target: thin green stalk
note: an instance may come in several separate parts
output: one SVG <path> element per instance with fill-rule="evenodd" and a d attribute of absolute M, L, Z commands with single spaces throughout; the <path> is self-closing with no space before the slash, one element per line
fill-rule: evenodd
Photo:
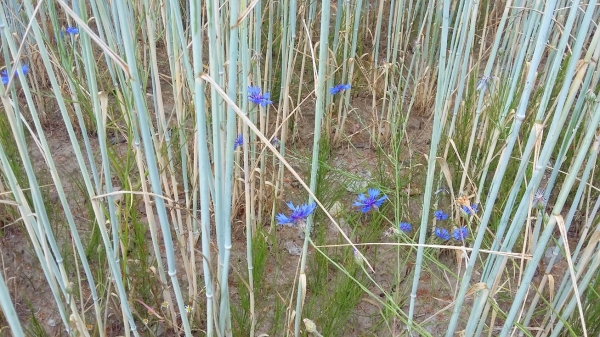
<path fill-rule="evenodd" d="M 449 20 L 450 0 L 444 0 L 443 5 L 443 13 L 442 36 L 440 50 L 440 58 L 438 72 L 438 84 L 434 116 L 433 131 L 428 159 L 427 178 L 424 193 L 419 236 L 419 244 L 424 244 L 426 239 L 427 233 L 429 228 L 428 219 L 433 189 L 433 180 L 435 172 L 436 158 L 437 148 L 440 141 L 441 131 L 441 118 L 445 110 L 443 106 L 445 93 L 443 91 L 443 84 L 442 80 L 446 74 L 447 58 L 446 52 L 449 28 Z M 417 255 L 410 299 L 407 329 L 411 332 L 414 324 L 413 320 L 417 295 L 423 263 L 424 249 L 421 245 L 417 250 Z"/>
<path fill-rule="evenodd" d="M 593 261 L 592 262 L 586 273 L 579 283 L 580 285 L 579 290 L 573 296 L 567 307 L 563 310 L 562 315 L 564 317 L 569 317 L 575 308 L 578 304 L 576 298 L 580 298 L 584 295 L 584 291 L 591 281 L 593 277 L 597 277 L 597 271 L 600 266 L 600 251 L 596 250 Z M 563 331 L 563 327 L 565 323 L 561 318 L 554 327 L 550 327 L 545 330 L 546 331 L 551 328 L 553 329 L 552 333 L 549 337 L 556 337 Z M 582 328 L 585 329 L 585 324 L 582 324 Z M 574 283 L 578 280 L 573 280 Z"/>
<path fill-rule="evenodd" d="M 358 43 L 358 33 L 360 24 L 362 7 L 363 0 L 358 0 L 355 4 L 354 22 L 352 26 L 353 31 L 352 36 L 352 42 L 349 55 L 350 57 L 350 63 L 348 67 L 348 81 L 352 81 L 354 77 L 354 67 L 356 60 L 356 51 Z M 344 109 L 343 115 L 341 121 L 338 126 L 338 131 L 340 138 L 343 133 L 344 127 L 347 117 L 348 110 Z M 348 106 L 350 99 L 350 91 L 346 90 L 344 93 L 344 105 Z M 349 16 L 349 6 L 350 2 L 348 1 L 348 6 L 346 12 Z M 345 57 L 346 47 L 347 43 L 345 43 L 345 48 L 344 53 Z M 346 28 L 348 26 L 349 19 L 347 20 Z"/>
<path fill-rule="evenodd" d="M 226 336 L 230 335 L 231 327 L 230 319 L 228 278 L 231 249 L 231 223 L 230 219 L 231 213 L 232 195 L 231 197 L 233 171 L 234 151 L 233 147 L 234 141 L 237 135 L 236 126 L 236 115 L 232 107 L 228 105 L 227 110 L 227 130 L 226 134 L 224 192 L 222 202 L 224 202 L 224 212 L 221 223 L 217 223 L 217 226 L 222 226 L 222 236 L 218 237 L 219 246 L 225 250 L 222 259 L 218 262 L 222 266 L 220 278 L 221 300 L 220 306 L 219 325 L 221 333 Z M 237 68 L 239 44 L 239 29 L 237 24 L 239 9 L 239 5 L 237 0 L 231 0 L 229 8 L 230 8 L 229 19 L 230 17 L 229 54 L 228 77 L 228 97 L 235 102 L 237 95 L 238 72 Z"/>
<path fill-rule="evenodd" d="M 42 151 L 46 154 L 46 159 L 54 180 L 59 198 L 64 209 L 69 227 L 80 258 L 88 279 L 88 283 L 92 290 L 92 297 L 94 301 L 94 311 L 98 320 L 100 316 L 100 309 L 94 281 L 86 258 L 84 250 L 78 235 L 72 214 L 55 166 L 51 156 L 47 141 L 46 141 L 40 121 L 31 97 L 31 93 L 28 86 L 24 84 L 23 89 L 31 111 L 35 126 L 38 131 L 39 141 L 42 147 Z M 55 258 L 63 275 L 62 279 L 57 279 L 62 288 L 69 282 L 63 269 L 62 257 L 53 234 L 48 222 L 42 219 L 47 219 L 45 206 L 44 208 L 36 207 L 36 211 L 38 214 L 38 218 L 44 222 L 45 231 L 47 236 L 42 242 L 45 247 L 47 239 L 53 249 L 54 258 Z M 78 310 L 73 301 L 66 300 L 71 303 L 72 313 L 75 317 L 79 317 Z M 36 196 L 38 193 L 37 183 L 35 183 L 33 190 L 34 200 L 42 196 Z M 39 27 L 34 23 L 33 28 L 34 33 L 39 40 Z M 47 61 L 47 54 L 44 54 L 45 50 L 41 47 L 44 60 Z M 26 171 L 29 166 L 27 160 L 22 162 L 26 165 Z M 14 50 L 15 48 L 11 40 L 9 44 Z M 35 176 L 30 176 L 30 179 L 35 178 Z M 40 236 L 43 233 L 39 231 Z M 4 17 L 3 11 L 1 16 Z M 40 262 L 44 261 L 40 259 Z M 102 326 L 100 321 L 100 327 Z"/>
<path fill-rule="evenodd" d="M 600 146 L 600 138 L 597 136 L 590 150 L 590 155 L 584 171 L 581 178 L 579 186 L 569 212 L 565 220 L 565 232 L 568 232 L 574 215 L 584 190 L 585 190 L 592 168 L 594 168 Z M 552 256 L 546 267 L 544 274 L 546 275 L 550 275 L 555 262 L 560 252 L 561 247 L 564 243 L 562 236 L 561 236 L 556 247 L 554 247 Z M 537 305 L 540 295 L 536 294 L 531 304 L 528 312 L 523 321 L 523 326 L 528 326 L 531 318 Z M 558 299 L 565 288 L 564 287 L 570 279 L 570 275 L 566 275 L 563 280 L 559 289 L 556 293 Z M 578 248 L 585 242 L 587 237 L 586 232 L 582 233 Z M 577 261 L 577 249 L 572 255 L 572 260 Z M 554 310 L 558 310 L 560 307 L 556 302 L 552 304 Z M 583 267 L 579 264 L 577 267 L 578 272 L 582 271 Z M 600 206 L 600 199 L 598 199 L 597 206 Z M 540 215 L 539 220 L 543 217 Z M 597 208 L 595 208 L 594 215 Z M 533 238 L 537 239 L 539 242 L 539 238 Z M 533 251 L 535 248 L 531 247 Z"/>
<path fill-rule="evenodd" d="M 310 189 L 313 194 L 316 190 L 317 174 L 319 166 L 319 156 L 321 129 L 325 108 L 326 80 L 327 64 L 329 52 L 329 43 L 328 39 L 330 11 L 330 6 L 324 4 L 321 8 L 321 23 L 319 47 L 319 58 L 316 94 L 315 120 L 313 146 L 310 179 Z M 302 310 L 304 299 L 306 295 L 303 291 L 306 287 L 306 280 L 305 269 L 312 224 L 312 215 L 307 220 L 305 231 L 305 236 L 301 258 L 299 276 L 299 283 L 296 303 L 294 333 L 295 337 L 298 337 L 300 333 L 300 323 L 302 320 Z M 313 201 L 311 196 L 308 203 Z"/>
<path fill-rule="evenodd" d="M 536 42 L 536 47 L 520 102 L 511 131 L 511 135 L 504 150 L 503 150 L 493 182 L 485 204 L 488 205 L 493 205 L 509 162 L 509 158 L 517 140 L 518 134 L 523 121 L 525 117 L 525 113 L 533 87 L 533 83 L 536 73 L 535 71 L 541 59 L 545 45 L 545 36 L 548 32 L 551 22 L 556 1 L 549 1 L 547 5 L 540 28 L 540 35 Z M 470 281 L 475 262 L 478 260 L 478 255 L 489 221 L 493 207 L 485 207 L 483 216 L 481 218 L 481 222 L 469 261 L 462 280 L 460 289 L 456 297 L 456 301 L 446 336 L 451 337 L 455 331 L 458 321 L 465 295 L 470 285 Z M 475 321 L 466 329 L 475 329 Z M 475 300 L 481 299 L 481 294 Z"/>
<path fill-rule="evenodd" d="M 17 314 L 13 305 L 12 299 L 10 298 L 10 294 L 2 276 L 2 273 L 0 273 L 0 306 L 4 314 L 4 317 L 8 323 L 12 332 L 13 336 L 25 336 L 20 322 Z"/>
<path fill-rule="evenodd" d="M 529 195 L 536 190 L 543 174 L 547 163 L 554 149 L 554 146 L 561 132 L 567 116 L 570 110 L 570 106 L 588 64 L 580 68 L 573 82 L 566 82 L 563 86 L 562 91 L 557 100 L 556 111 L 560 111 L 560 113 L 556 113 L 551 124 L 545 144 L 536 167 L 530 184 L 527 188 L 525 195 Z M 526 216 L 526 212 L 528 208 L 528 200 L 522 200 L 518 207 L 511 224 L 508 228 L 506 236 L 500 251 L 509 251 L 518 239 L 520 230 Z M 504 263 L 501 259 L 488 259 L 485 270 L 489 270 L 487 281 L 488 285 L 492 283 L 499 275 L 499 271 L 502 267 Z M 576 43 L 574 53 L 566 72 L 566 78 L 571 78 L 574 74 L 577 62 L 584 41 L 580 39 Z M 537 252 L 541 249 L 539 245 L 545 246 L 547 242 L 543 240 L 543 233 L 536 250 Z M 591 51 L 595 48 L 590 48 L 586 57 L 587 61 L 591 56 Z M 537 64 L 532 63 L 531 73 Z M 591 14 L 587 11 L 586 16 L 589 20 Z M 515 298 L 515 302 L 522 301 L 522 298 Z M 477 314 L 471 313 L 472 320 L 476 319 L 473 316 Z M 543 36 L 540 38 L 545 41 L 547 37 Z"/>
<path fill-rule="evenodd" d="M 280 111 L 278 111 L 278 117 L 281 113 L 281 127 L 280 152 L 283 157 L 286 151 L 286 144 L 288 137 L 288 117 L 290 101 L 288 97 L 289 93 L 293 66 L 293 55 L 292 51 L 294 43 L 296 39 L 296 19 L 295 21 L 297 1 L 291 0 L 289 16 L 290 23 L 288 28 L 285 23 L 288 17 L 284 15 L 283 35 L 281 38 L 282 43 L 281 72 L 282 72 L 280 90 Z M 280 186 L 283 182 L 284 165 L 280 163 L 277 173 L 277 179 L 275 189 L 275 196 L 279 195 Z M 268 116 L 261 124 L 261 132 L 267 133 Z M 271 224 L 271 233 L 275 233 L 275 228 L 276 224 L 272 219 Z M 272 216 L 274 220 L 276 205 L 274 202 Z M 265 68 L 265 77 L 267 75 Z M 287 13 L 287 9 L 283 12 Z M 295 136 L 292 133 L 292 138 Z M 269 40 L 271 41 L 271 34 Z"/>
<path fill-rule="evenodd" d="M 249 333 L 250 337 L 254 337 L 257 319 L 255 311 L 255 299 L 254 272 L 253 258 L 252 254 L 253 250 L 252 242 L 256 233 L 255 202 L 255 174 L 250 165 L 256 161 L 256 155 L 255 153 L 257 146 L 254 142 L 250 143 L 250 136 L 248 129 L 245 125 L 241 125 L 243 137 L 243 147 L 244 195 L 246 211 L 246 253 L 248 273 L 248 285 L 250 308 L 249 306 L 251 324 Z M 242 109 L 247 112 L 248 109 L 247 89 L 248 85 L 248 75 L 251 69 L 250 65 L 249 32 L 248 26 L 252 21 L 252 16 L 248 20 L 241 21 L 240 28 L 240 45 L 242 58 L 241 62 L 242 68 L 241 72 L 242 104 Z M 247 8 L 246 0 L 241 0 L 240 4 L 241 12 Z M 261 171 L 260 179 L 261 181 L 261 186 L 264 186 L 264 171 Z M 256 115 L 250 116 L 253 123 L 256 123 Z M 263 197 L 262 193 L 258 194 L 262 202 Z M 261 163 L 266 162 L 262 158 Z"/>
<path fill-rule="evenodd" d="M 250 72 L 260 78 L 261 70 L 261 52 L 262 31 L 261 27 L 262 21 L 262 1 L 258 0 L 254 8 L 252 15 L 253 22 L 251 26 L 246 22 L 243 23 L 242 29 L 247 30 L 252 29 L 253 33 L 253 39 L 249 41 L 244 38 L 244 43 L 250 43 L 252 48 L 242 47 L 242 48 L 252 50 L 252 69 L 243 70 L 244 74 L 242 77 L 243 86 L 242 84 L 243 92 L 248 92 L 245 90 L 248 86 L 248 75 Z M 265 200 L 264 195 L 266 175 L 265 173 L 266 165 L 266 160 L 262 159 L 260 162 L 260 177 L 258 191 L 256 187 L 255 171 L 251 172 L 251 210 L 253 233 L 256 231 L 257 222 L 261 217 L 265 208 L 264 204 Z M 248 141 L 251 142 L 250 153 L 251 156 L 250 161 L 256 167 L 256 155 L 257 150 L 256 142 L 257 138 L 251 133 Z M 250 118 L 254 124 L 258 124 L 258 117 L 255 109 L 251 109 L 250 114 Z M 243 97 L 245 111 L 249 110 L 246 96 Z M 246 57 L 242 65 L 244 67 L 250 67 L 247 64 L 250 60 Z M 245 37 L 246 33 L 241 33 L 241 36 Z M 256 199 L 258 199 L 258 207 L 256 207 Z"/>
<path fill-rule="evenodd" d="M 214 317 L 214 289 L 210 267 L 211 255 L 211 247 L 210 249 L 211 238 L 210 199 L 208 181 L 214 181 L 210 169 L 210 162 L 208 150 L 207 133 L 205 90 L 205 85 L 203 81 L 196 79 L 194 83 L 194 93 L 196 124 L 196 139 L 198 151 L 199 174 L 200 212 L 202 258 L 203 274 L 206 298 L 206 337 L 213 337 L 215 324 Z M 190 7 L 191 29 L 194 73 L 197 74 L 203 72 L 203 65 L 202 60 L 203 56 L 202 11 L 202 7 L 197 2 L 191 2 Z"/>
<path fill-rule="evenodd" d="M 30 238 L 41 267 L 48 283 L 57 306 L 62 321 L 67 330 L 70 331 L 66 311 L 61 296 L 60 290 L 55 279 L 59 277 L 58 273 L 53 271 L 55 264 L 51 254 L 47 250 L 42 252 L 42 247 L 40 247 L 40 243 L 38 231 L 41 226 L 37 224 L 35 215 L 30 209 L 22 190 L 18 186 L 16 178 L 10 167 L 10 162 L 7 157 L 2 146 L 0 144 L 0 160 L 4 169 L 4 175 L 8 182 L 12 192 L 14 200 L 19 206 L 19 210 L 23 220 L 26 229 Z M 2 98 L 7 114 L 12 113 L 8 100 L 3 96 Z M 2 95 L 3 89 L 0 89 L 0 95 Z"/>
<path fill-rule="evenodd" d="M 253 337 L 255 332 L 256 319 L 255 312 L 254 282 L 253 275 L 254 270 L 252 254 L 252 243 L 255 233 L 253 230 L 253 225 L 250 212 L 246 212 L 246 239 L 247 249 L 246 254 L 247 258 L 248 278 L 248 282 L 250 301 L 250 313 L 251 327 L 249 332 L 249 336 Z M 246 207 L 250 204 L 249 200 L 251 196 L 250 189 L 251 185 L 249 181 L 250 174 L 249 173 L 250 168 L 248 150 L 248 128 L 244 127 L 243 133 L 244 141 L 244 154 L 243 152 L 244 160 L 244 194 L 246 202 Z"/>
<path fill-rule="evenodd" d="M 510 310 L 507 315 L 505 322 L 500 335 L 507 335 L 513 327 L 513 323 L 519 310 L 526 293 L 529 289 L 529 283 L 533 276 L 541 259 L 544 255 L 547 244 L 551 237 L 558 218 L 566 201 L 572 187 L 576 180 L 579 169 L 588 153 L 584 151 L 580 151 L 574 161 L 572 167 L 567 176 L 558 196 L 550 218 L 540 238 L 538 248 L 532 253 L 532 259 L 527 266 L 523 278 L 523 285 L 517 290 Z M 600 121 L 600 104 L 597 104 L 596 109 L 588 126 L 584 139 L 584 144 L 590 144 L 594 136 Z"/>
<path fill-rule="evenodd" d="M 131 30 L 128 24 L 128 17 L 130 12 L 124 3 L 118 3 L 118 11 L 125 52 L 127 59 L 129 82 L 133 95 L 135 108 L 139 123 L 149 176 L 153 193 L 159 196 L 163 196 L 155 152 L 149 127 L 148 112 L 142 91 L 131 34 Z M 156 208 L 161 226 L 164 241 L 168 267 L 168 273 L 171 278 L 172 287 L 175 294 L 183 326 L 186 336 L 191 336 L 191 331 L 184 302 L 176 273 L 176 267 L 170 227 L 164 200 L 156 196 L 155 201 Z M 132 330 L 136 332 L 134 323 L 132 322 Z"/>

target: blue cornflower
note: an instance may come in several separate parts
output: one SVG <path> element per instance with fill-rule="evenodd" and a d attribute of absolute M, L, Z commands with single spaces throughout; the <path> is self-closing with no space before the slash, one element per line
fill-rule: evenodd
<path fill-rule="evenodd" d="M 478 205 L 476 204 L 472 204 L 470 207 L 465 205 L 461 206 L 461 207 L 463 211 L 466 215 L 473 215 L 473 214 L 478 212 Z"/>
<path fill-rule="evenodd" d="M 7 85 L 9 81 L 9 78 L 8 71 L 5 69 L 0 72 L 0 76 L 2 80 L 3 85 Z M 23 65 L 21 69 L 23 75 L 26 75 L 29 69 L 30 68 L 26 65 Z M 20 73 L 16 72 L 15 74 L 18 78 L 19 74 Z"/>
<path fill-rule="evenodd" d="M 344 90 L 347 90 L 351 88 L 351 85 L 349 84 L 339 84 L 329 89 L 331 94 L 334 95 Z"/>
<path fill-rule="evenodd" d="M 453 231 L 452 235 L 456 241 L 463 241 L 468 235 L 468 230 L 464 225 L 463 227 L 457 228 Z"/>
<path fill-rule="evenodd" d="M 75 27 L 67 27 L 65 30 L 66 33 L 72 35 L 79 34 L 79 29 Z"/>
<path fill-rule="evenodd" d="M 238 148 L 238 147 L 243 145 L 243 136 L 242 134 L 238 134 L 238 135 L 234 142 L 234 150 Z"/>
<path fill-rule="evenodd" d="M 406 222 L 400 222 L 399 225 L 399 230 L 405 233 L 407 233 L 411 231 L 412 229 L 412 225 Z"/>
<path fill-rule="evenodd" d="M 382 204 L 388 197 L 384 195 L 379 198 L 379 195 L 382 193 L 376 189 L 368 189 L 368 197 L 364 194 L 360 194 L 357 199 L 353 204 L 354 206 L 359 207 L 361 212 L 366 213 L 370 211 L 371 209 L 375 208 L 375 209 L 379 208 Z"/>
<path fill-rule="evenodd" d="M 248 99 L 252 102 L 259 105 L 265 106 L 273 103 L 270 99 L 270 93 L 267 93 L 261 94 L 261 90 L 260 87 L 256 87 L 250 86 L 248 88 Z"/>
<path fill-rule="evenodd" d="M 276 148 L 279 148 L 280 144 L 280 142 L 278 138 L 277 137 L 273 137 L 271 140 L 271 144 Z"/>
<path fill-rule="evenodd" d="M 442 210 L 438 210 L 434 212 L 434 217 L 439 221 L 443 221 L 447 219 L 448 219 L 448 214 L 444 213 Z"/>
<path fill-rule="evenodd" d="M 441 228 L 436 228 L 434 232 L 435 235 L 440 239 L 444 241 L 446 241 L 450 239 L 450 234 L 447 229 Z"/>
<path fill-rule="evenodd" d="M 305 221 L 308 216 L 313 213 L 316 208 L 316 204 L 314 203 L 306 204 L 295 206 L 290 202 L 288 202 L 287 205 L 293 212 L 288 216 L 287 216 L 282 213 L 278 213 L 276 217 L 278 224 L 293 227 L 291 226 L 297 225 L 301 228 L 305 226 Z"/>

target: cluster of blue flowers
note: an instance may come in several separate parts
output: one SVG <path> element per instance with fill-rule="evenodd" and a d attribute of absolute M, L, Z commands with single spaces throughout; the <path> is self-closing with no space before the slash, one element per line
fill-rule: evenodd
<path fill-rule="evenodd" d="M 278 224 L 292 226 L 296 225 L 303 229 L 306 219 L 316 210 L 316 203 L 304 204 L 299 206 L 295 206 L 290 202 L 286 204 L 293 211 L 289 216 L 279 213 L 276 217 Z M 370 188 L 367 193 L 361 193 L 353 203 L 353 206 L 357 207 L 360 212 L 365 213 L 379 209 L 387 198 L 387 196 L 383 194 L 378 189 Z M 451 234 L 448 229 L 437 227 L 433 234 L 442 241 L 447 241 L 453 238 L 457 241 L 463 242 L 468 236 L 468 230 L 466 226 L 462 226 L 453 230 Z M 478 204 L 472 204 L 468 206 L 462 206 L 462 211 L 468 216 L 478 212 Z M 439 221 L 446 221 L 450 216 L 442 210 L 438 210 L 434 212 L 434 217 Z M 409 233 L 412 229 L 412 224 L 405 222 L 400 222 L 398 226 L 400 232 Z"/>
<path fill-rule="evenodd" d="M 265 106 L 274 103 L 270 99 L 270 93 L 267 92 L 263 94 L 261 88 L 257 86 L 248 86 L 248 99 L 252 102 L 258 105 Z M 349 84 L 339 84 L 329 89 L 330 93 L 333 95 L 345 90 L 349 90 L 352 86 Z M 67 28 L 66 32 L 70 34 L 76 34 L 80 31 L 76 28 Z"/>
<path fill-rule="evenodd" d="M 434 235 L 438 238 L 443 241 L 448 241 L 451 237 L 458 241 L 464 241 L 468 236 L 468 230 L 465 226 L 461 226 L 463 227 L 455 228 L 451 233 L 446 229 L 441 227 L 437 227 L 434 231 Z M 478 204 L 472 204 L 468 206 L 464 205 L 460 207 L 465 216 L 469 216 L 474 214 L 478 212 Z M 434 216 L 437 221 L 443 221 L 447 220 L 449 216 L 442 210 L 438 210 L 434 212 Z"/>
<path fill-rule="evenodd" d="M 7 70 L 5 69 L 0 72 L 0 75 L 3 85 L 7 85 L 9 81 L 9 75 Z M 27 65 L 23 65 L 21 69 L 23 75 L 26 75 L 29 70 L 29 68 Z M 18 74 L 20 73 L 16 72 L 15 75 L 17 77 L 20 75 Z"/>
<path fill-rule="evenodd" d="M 248 86 L 248 100 L 257 105 L 264 106 L 268 105 L 273 103 L 270 97 L 270 93 L 268 92 L 262 93 L 261 87 L 255 86 Z M 330 93 L 333 95 L 345 90 L 349 90 L 352 86 L 349 84 L 339 84 L 329 89 Z M 79 33 L 79 28 L 69 27 L 65 29 L 66 33 L 73 35 Z M 236 149 L 243 144 L 243 141 L 240 134 L 234 143 L 234 149 Z M 279 141 L 276 137 L 271 141 L 274 146 L 278 147 Z"/>
<path fill-rule="evenodd" d="M 287 205 L 293 212 L 288 216 L 282 213 L 278 213 L 276 217 L 278 224 L 283 225 L 292 226 L 297 225 L 302 228 L 305 224 L 306 219 L 313 213 L 316 208 L 316 203 L 304 204 L 299 206 L 295 206 L 289 201 Z M 359 207 L 359 209 L 362 213 L 366 213 L 371 210 L 379 208 L 387 198 L 387 196 L 383 195 L 379 190 L 371 188 L 369 189 L 367 194 L 360 194 L 353 204 L 355 207 Z"/>
<path fill-rule="evenodd" d="M 468 229 L 464 226 L 463 226 L 459 228 L 455 228 L 452 233 L 452 237 L 457 241 L 464 241 L 468 236 Z M 447 229 L 439 227 L 435 229 L 434 233 L 436 237 L 443 241 L 448 241 L 451 237 L 450 233 Z"/>

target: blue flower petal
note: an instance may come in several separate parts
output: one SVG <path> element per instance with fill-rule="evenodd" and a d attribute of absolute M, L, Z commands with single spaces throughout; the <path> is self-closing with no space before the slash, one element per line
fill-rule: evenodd
<path fill-rule="evenodd" d="M 457 228 L 453 231 L 452 235 L 456 241 L 463 241 L 468 235 L 468 230 L 464 225 L 463 227 Z"/>
<path fill-rule="evenodd" d="M 366 213 L 375 208 L 379 208 L 388 197 L 384 195 L 380 197 L 381 192 L 376 189 L 370 188 L 368 191 L 368 196 L 364 194 L 359 194 L 353 204 L 356 207 L 360 207 L 360 212 Z"/>
<path fill-rule="evenodd" d="M 461 208 L 466 215 L 473 215 L 473 214 L 478 212 L 478 205 L 476 204 L 472 204 L 470 207 L 465 205 L 461 206 Z"/>
<path fill-rule="evenodd" d="M 270 93 L 267 93 L 261 94 L 261 90 L 259 87 L 249 86 L 248 89 L 248 99 L 252 102 L 258 105 L 265 106 L 273 103 L 270 99 Z"/>
<path fill-rule="evenodd" d="M 289 224 L 290 225 L 299 225 L 305 221 L 307 217 L 313 213 L 316 208 L 316 204 L 315 203 L 299 205 L 297 206 L 293 205 L 293 203 L 289 202 L 286 204 L 292 212 L 289 216 L 279 213 L 276 217 L 278 224 L 283 225 Z"/>
<path fill-rule="evenodd" d="M 258 87 L 249 86 L 248 89 L 248 95 L 251 96 L 256 96 L 260 95 L 261 89 Z"/>
<path fill-rule="evenodd" d="M 401 222 L 399 225 L 399 230 L 406 233 L 410 232 L 412 229 L 412 225 L 406 222 Z"/>
<path fill-rule="evenodd" d="M 441 228 L 436 228 L 434 232 L 435 235 L 440 239 L 444 241 L 446 241 L 450 239 L 450 234 L 447 229 Z"/>
<path fill-rule="evenodd" d="M 234 143 L 234 150 L 243 145 L 243 135 L 241 134 L 239 134 L 235 140 Z"/>
<path fill-rule="evenodd" d="M 351 88 L 351 85 L 349 84 L 339 84 L 329 89 L 331 94 L 334 95 L 344 90 L 347 90 Z"/>
<path fill-rule="evenodd" d="M 71 35 L 79 34 L 79 29 L 75 27 L 68 27 L 65 29 L 66 33 L 67 33 Z"/>
<path fill-rule="evenodd" d="M 448 214 L 445 213 L 441 210 L 436 210 L 438 211 L 434 212 L 434 217 L 439 221 L 443 221 L 447 219 L 448 219 Z"/>
<path fill-rule="evenodd" d="M 0 72 L 0 73 L 2 80 L 3 85 L 7 85 L 9 81 L 9 75 L 7 69 L 5 69 Z M 28 73 L 29 69 L 28 65 L 23 65 L 21 68 L 21 72 L 25 75 Z M 19 74 L 17 71 L 14 76 L 18 78 Z"/>

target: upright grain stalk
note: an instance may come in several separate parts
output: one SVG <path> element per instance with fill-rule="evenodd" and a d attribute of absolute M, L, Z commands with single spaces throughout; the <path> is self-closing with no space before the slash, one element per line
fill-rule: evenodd
<path fill-rule="evenodd" d="M 506 171 L 512 151 L 516 143 L 521 126 L 525 117 L 525 113 L 533 88 L 536 71 L 544 51 L 546 38 L 552 21 L 554 9 L 556 5 L 556 1 L 549 1 L 546 5 L 546 9 L 543 16 L 533 56 L 519 105 L 512 128 L 508 142 L 502 153 L 489 194 L 484 205 L 491 205 L 485 208 L 481 219 L 481 223 L 477 233 L 473 246 L 473 250 L 469 258 L 469 262 L 466 268 L 461 285 L 456 297 L 456 301 L 448 328 L 446 337 L 453 336 L 467 291 L 470 286 L 470 279 L 473 272 L 474 266 L 478 259 L 479 250 L 483 241 L 487 226 L 493 210 L 494 203 Z M 475 301 L 480 300 L 484 294 L 479 294 Z"/>
<path fill-rule="evenodd" d="M 213 337 L 215 324 L 214 317 L 214 307 L 215 300 L 214 296 L 213 275 L 214 270 L 210 269 L 211 255 L 211 251 L 210 247 L 211 239 L 210 199 L 209 190 L 209 181 L 213 180 L 211 172 L 209 153 L 208 151 L 209 147 L 207 140 L 207 133 L 205 85 L 198 77 L 203 71 L 203 39 L 202 6 L 197 1 L 191 1 L 190 6 L 191 10 L 190 12 L 192 43 L 193 64 L 194 74 L 194 94 L 196 125 L 196 137 L 199 168 L 200 218 L 203 275 L 206 295 L 206 337 Z"/>
<path fill-rule="evenodd" d="M 429 227 L 428 220 L 432 196 L 436 162 L 437 148 L 440 141 L 442 127 L 441 122 L 442 117 L 446 108 L 445 104 L 445 97 L 446 93 L 444 88 L 447 66 L 448 65 L 446 52 L 449 28 L 449 22 L 450 0 L 444 0 L 443 5 L 443 13 L 442 34 L 440 50 L 440 59 L 438 67 L 438 83 L 433 126 L 432 136 L 428 161 L 427 178 L 424 193 L 419 236 L 419 244 L 424 245 Z M 424 254 L 424 246 L 419 246 L 417 250 L 417 257 L 416 261 L 409 307 L 408 322 L 407 326 L 410 333 L 413 323 L 414 312 L 417 296 L 417 291 L 419 286 Z"/>
<path fill-rule="evenodd" d="M 146 103 L 141 88 L 141 84 L 136 61 L 136 54 L 132 39 L 129 19 L 130 11 L 124 2 L 117 3 L 120 22 L 120 27 L 122 35 L 129 73 L 127 74 L 134 100 L 134 104 L 139 122 L 139 126 L 152 190 L 155 195 L 162 196 L 161 180 L 159 174 L 154 146 L 153 145 L 152 136 L 149 129 L 150 125 Z M 159 197 L 155 197 L 155 201 L 156 209 L 160 223 L 164 241 L 168 267 L 168 271 L 178 306 L 182 323 L 186 336 L 192 336 L 188 319 L 186 307 L 178 281 L 176 271 L 176 264 L 169 220 L 166 211 L 166 206 L 163 198 Z"/>
<path fill-rule="evenodd" d="M 321 125 L 325 108 L 325 97 L 327 90 L 325 86 L 329 49 L 329 30 L 330 8 L 329 4 L 324 4 L 321 8 L 321 23 L 319 49 L 319 58 L 316 94 L 315 120 L 310 182 L 310 191 L 315 194 L 316 189 L 317 175 L 319 166 L 319 160 L 321 129 Z M 305 229 L 305 235 L 300 264 L 298 292 L 296 302 L 294 333 L 296 337 L 300 336 L 300 324 L 302 320 L 302 312 L 305 295 L 306 281 L 305 268 L 313 218 L 309 216 Z M 309 198 L 309 204 L 313 199 Z"/>

